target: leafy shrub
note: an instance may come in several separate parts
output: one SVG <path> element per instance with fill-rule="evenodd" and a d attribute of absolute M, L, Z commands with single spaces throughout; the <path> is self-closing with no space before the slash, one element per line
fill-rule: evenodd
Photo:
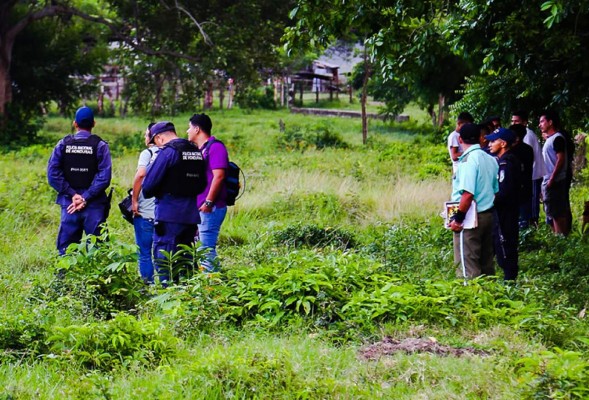
<path fill-rule="evenodd" d="M 172 285 L 148 301 L 145 307 L 152 307 L 160 314 L 164 321 L 170 324 L 178 335 L 187 338 L 207 330 L 220 324 L 223 320 L 221 312 L 224 306 L 223 302 L 228 295 L 225 290 L 224 283 L 218 274 L 199 273 L 187 279 L 180 285 Z"/>
<path fill-rule="evenodd" d="M 31 106 L 27 106 L 14 101 L 7 104 L 5 115 L 0 117 L 0 140 L 3 144 L 3 150 L 14 149 L 34 142 L 38 132 L 41 128 L 44 121 L 43 117 L 39 115 L 38 104 Z"/>
<path fill-rule="evenodd" d="M 125 366 L 135 362 L 146 365 L 155 366 L 167 360 L 175 355 L 178 340 L 165 330 L 157 321 L 139 320 L 130 315 L 119 313 L 112 320 L 96 323 L 88 323 L 81 325 L 73 325 L 66 327 L 55 327 L 47 340 L 51 356 L 65 362 L 73 362 L 87 368 L 109 371 L 119 366 Z"/>
<path fill-rule="evenodd" d="M 375 233 L 379 240 L 369 239 L 370 243 L 364 246 L 363 251 L 381 260 L 386 268 L 398 274 L 400 278 L 409 281 L 422 278 L 426 276 L 430 279 L 452 279 L 454 275 L 452 268 L 443 268 L 443 266 L 453 266 L 453 250 L 451 237 L 440 221 L 423 222 L 419 221 L 406 221 L 392 226 L 383 233 Z"/>
<path fill-rule="evenodd" d="M 27 355 L 33 357 L 43 352 L 45 348 L 46 329 L 44 325 L 39 321 L 38 316 L 30 312 L 24 311 L 16 315 L 2 315 L 0 318 L 0 360 L 10 361 L 16 359 L 20 359 Z"/>
<path fill-rule="evenodd" d="M 518 361 L 520 372 L 524 372 L 524 385 L 522 398 L 529 399 L 586 399 L 589 395 L 589 363 L 586 359 L 586 354 L 556 348 L 552 351 L 546 351 L 534 356 L 526 357 Z"/>
<path fill-rule="evenodd" d="M 322 227 L 312 224 L 297 224 L 278 231 L 273 234 L 274 240 L 277 244 L 281 244 L 293 247 L 300 247 L 304 246 L 315 247 L 327 247 L 329 246 L 341 249 L 348 249 L 355 246 L 355 241 L 353 235 L 349 232 L 340 228 Z"/>
<path fill-rule="evenodd" d="M 258 108 L 267 109 L 276 109 L 277 105 L 274 99 L 274 94 L 272 88 L 267 87 L 262 90 L 253 88 L 245 88 L 237 92 L 235 97 L 235 101 L 241 108 L 248 109 L 254 109 Z"/>
<path fill-rule="evenodd" d="M 323 122 L 313 127 L 312 131 L 314 134 L 314 144 L 317 149 L 332 148 L 340 148 L 344 149 L 349 147 L 347 143 L 343 140 L 342 136 L 338 133 L 333 131 L 331 127 L 325 122 Z"/>
<path fill-rule="evenodd" d="M 279 148 L 285 149 L 291 151 L 304 151 L 313 147 L 320 150 L 327 148 L 338 148 L 342 149 L 349 148 L 349 146 L 338 132 L 334 132 L 333 128 L 326 122 L 321 122 L 314 125 L 307 125 L 303 126 L 297 125 L 286 125 L 277 138 L 277 144 Z"/>
<path fill-rule="evenodd" d="M 55 268 L 56 276 L 48 285 L 38 283 L 32 296 L 38 301 L 44 301 L 56 307 L 67 307 L 71 310 L 78 311 L 85 315 L 90 314 L 100 318 L 108 318 L 112 313 L 135 310 L 138 304 L 144 297 L 144 285 L 137 271 L 137 258 L 135 245 L 125 244 L 117 240 L 114 236 L 108 237 L 105 233 L 101 238 L 90 236 L 87 243 L 73 244 L 68 249 L 66 255 L 58 258 Z"/>

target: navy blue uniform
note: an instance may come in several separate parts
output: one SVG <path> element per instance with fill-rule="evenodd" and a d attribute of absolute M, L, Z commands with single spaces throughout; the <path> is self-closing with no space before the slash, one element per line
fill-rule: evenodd
<path fill-rule="evenodd" d="M 107 143 L 99 139 L 93 144 L 90 131 L 81 130 L 72 136 L 67 136 L 58 142 L 52 153 L 48 163 L 47 172 L 49 184 L 58 192 L 56 203 L 61 206 L 61 220 L 57 240 L 57 249 L 62 256 L 70 244 L 80 242 L 83 233 L 97 235 L 101 233 L 100 225 L 105 222 L 109 205 L 106 190 L 110 184 L 112 172 L 112 167 L 110 151 Z M 77 194 L 81 195 L 86 201 L 86 207 L 72 214 L 67 214 L 67 208 L 72 202 L 72 197 Z M 75 177 L 78 172 L 81 177 Z M 80 167 L 75 167 L 78 162 Z"/>
<path fill-rule="evenodd" d="M 196 147 L 186 140 L 179 138 L 168 142 L 159 152 L 158 156 L 149 166 L 142 184 L 143 193 L 146 198 L 155 197 L 155 221 L 153 243 L 153 255 L 159 277 L 162 282 L 169 280 L 172 272 L 176 278 L 176 272 L 168 270 L 168 260 L 162 250 L 169 253 L 175 253 L 180 245 L 193 245 L 197 230 L 197 226 L 200 222 L 196 199 L 198 192 L 204 188 L 200 181 L 206 182 L 206 176 L 192 176 L 199 174 L 188 173 L 180 168 L 183 162 L 183 154 L 187 154 L 186 158 L 189 164 L 193 164 L 201 154 Z M 187 151 L 182 152 L 173 147 L 177 145 L 186 147 Z M 190 189 L 193 185 L 200 188 L 194 190 Z M 182 179 L 177 177 L 182 174 Z M 191 178 L 194 182 L 190 183 Z"/>
<path fill-rule="evenodd" d="M 516 280 L 518 273 L 519 209 L 519 200 L 521 188 L 521 164 L 517 157 L 509 150 L 502 157 L 498 158 L 499 168 L 498 176 L 499 186 L 499 191 L 495 197 L 496 220 L 494 224 L 493 236 L 496 259 L 498 264 L 504 271 L 504 280 Z"/>

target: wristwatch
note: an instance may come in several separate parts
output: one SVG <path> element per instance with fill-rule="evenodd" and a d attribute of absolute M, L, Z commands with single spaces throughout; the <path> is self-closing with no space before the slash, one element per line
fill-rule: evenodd
<path fill-rule="evenodd" d="M 212 202 L 214 201 L 206 200 L 205 199 L 204 205 L 209 208 L 212 208 L 214 203 Z"/>

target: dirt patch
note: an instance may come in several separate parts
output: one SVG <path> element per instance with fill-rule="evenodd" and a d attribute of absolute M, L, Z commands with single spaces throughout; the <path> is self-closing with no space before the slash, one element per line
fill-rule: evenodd
<path fill-rule="evenodd" d="M 474 355 L 483 356 L 489 356 L 488 352 L 470 347 L 454 347 L 440 344 L 433 338 L 408 338 L 401 340 L 396 340 L 386 336 L 382 341 L 369 345 L 360 349 L 359 353 L 362 358 L 369 360 L 375 360 L 387 355 L 391 355 L 398 352 L 402 352 L 410 354 L 417 353 L 429 353 L 446 356 L 453 356 L 458 357 Z"/>

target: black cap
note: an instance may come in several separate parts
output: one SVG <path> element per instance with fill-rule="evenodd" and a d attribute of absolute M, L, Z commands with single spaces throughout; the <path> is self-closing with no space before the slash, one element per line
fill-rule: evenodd
<path fill-rule="evenodd" d="M 170 131 L 175 133 L 175 127 L 173 123 L 168 121 L 162 121 L 155 124 L 150 128 L 150 132 L 149 136 L 150 138 L 150 142 L 148 143 L 154 143 L 154 137 L 159 134 L 162 133 Z"/>

